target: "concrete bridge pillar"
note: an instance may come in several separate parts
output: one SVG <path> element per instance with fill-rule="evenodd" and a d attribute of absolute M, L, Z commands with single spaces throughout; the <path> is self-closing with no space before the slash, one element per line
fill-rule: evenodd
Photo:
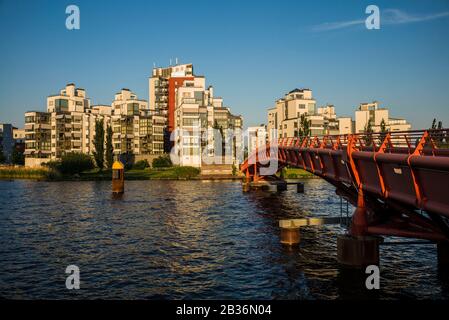
<path fill-rule="evenodd" d="M 337 260 L 342 266 L 352 268 L 365 268 L 369 265 L 379 265 L 379 245 L 382 240 L 378 237 L 369 236 L 357 237 L 349 235 L 344 235 L 337 238 Z"/>
<path fill-rule="evenodd" d="M 285 228 L 281 228 L 281 242 L 282 244 L 291 245 L 296 245 L 300 243 L 300 228 L 298 227 L 283 227 Z"/>
<path fill-rule="evenodd" d="M 437 251 L 438 265 L 441 267 L 447 268 L 449 271 L 449 242 L 441 242 L 437 243 Z"/>

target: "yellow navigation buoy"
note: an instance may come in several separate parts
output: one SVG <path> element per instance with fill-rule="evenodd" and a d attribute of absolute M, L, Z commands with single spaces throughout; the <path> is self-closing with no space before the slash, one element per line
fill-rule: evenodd
<path fill-rule="evenodd" d="M 116 194 L 124 193 L 124 166 L 120 161 L 116 161 L 113 163 L 112 170 L 112 191 L 115 195 Z"/>

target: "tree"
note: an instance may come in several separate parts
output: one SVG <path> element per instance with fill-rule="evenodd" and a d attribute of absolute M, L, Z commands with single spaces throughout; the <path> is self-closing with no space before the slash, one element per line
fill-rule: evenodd
<path fill-rule="evenodd" d="M 386 123 L 384 119 L 383 118 L 380 124 L 380 136 L 381 144 L 385 139 L 386 135 L 388 131 L 386 125 Z"/>
<path fill-rule="evenodd" d="M 66 174 L 78 174 L 84 171 L 93 169 L 94 165 L 91 156 L 81 153 L 77 153 L 74 152 L 63 155 L 60 162 L 54 164 L 54 168 L 58 169 L 61 173 Z"/>
<path fill-rule="evenodd" d="M 432 132 L 430 133 L 433 140 L 440 148 L 442 146 L 440 145 L 446 141 L 445 137 L 447 134 L 447 132 L 442 131 L 440 132 Z M 442 121 L 437 121 L 437 119 L 435 117 L 432 122 L 431 130 L 441 130 L 443 127 Z"/>
<path fill-rule="evenodd" d="M 223 127 L 222 126 L 218 124 L 217 120 L 215 120 L 213 127 L 214 131 L 217 130 L 219 131 L 220 135 L 219 140 L 215 139 L 219 137 L 214 137 L 215 149 L 216 150 L 220 150 L 221 152 L 220 156 L 225 156 L 225 149 L 226 143 L 224 135 Z M 221 140 L 221 146 L 220 143 L 219 143 Z"/>
<path fill-rule="evenodd" d="M 143 160 L 137 161 L 137 162 L 133 164 L 132 169 L 139 170 L 143 170 L 150 167 L 148 160 L 144 159 Z"/>
<path fill-rule="evenodd" d="M 25 158 L 23 153 L 21 152 L 14 146 L 12 152 L 12 158 L 11 156 L 12 162 L 13 164 L 22 165 L 26 164 L 25 163 Z"/>
<path fill-rule="evenodd" d="M 94 144 L 95 150 L 93 153 L 96 165 L 100 170 L 101 171 L 103 169 L 104 165 L 104 161 L 105 149 L 104 144 L 105 146 L 104 139 L 104 128 L 103 123 L 101 120 L 97 120 L 95 124 L 95 133 Z"/>
<path fill-rule="evenodd" d="M 106 133 L 106 156 L 105 154 L 107 168 L 112 168 L 113 162 L 114 162 L 113 153 L 113 149 L 112 138 L 113 134 L 112 127 L 108 125 Z"/>
<path fill-rule="evenodd" d="M 152 167 L 155 168 L 170 167 L 173 165 L 171 161 L 170 156 L 166 154 L 165 154 L 153 159 L 152 163 Z"/>
<path fill-rule="evenodd" d="M 365 136 L 364 138 L 366 147 L 367 146 L 371 146 L 373 142 L 372 135 L 373 131 L 371 121 L 372 120 L 368 120 L 368 121 L 364 129 Z"/>
<path fill-rule="evenodd" d="M 299 122 L 298 135 L 298 137 L 305 137 L 310 135 L 311 131 L 310 129 L 311 121 L 307 119 L 306 114 L 301 114 Z"/>
<path fill-rule="evenodd" d="M 434 118 L 432 122 L 432 124 L 431 129 L 436 129 L 436 118 Z"/>
<path fill-rule="evenodd" d="M 6 159 L 4 155 L 3 150 L 0 150 L 0 163 L 4 163 Z"/>

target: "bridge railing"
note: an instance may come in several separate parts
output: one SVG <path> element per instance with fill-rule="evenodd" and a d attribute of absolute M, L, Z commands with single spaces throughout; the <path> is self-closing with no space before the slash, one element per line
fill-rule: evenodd
<path fill-rule="evenodd" d="M 288 165 L 302 168 L 314 174 L 335 182 L 345 183 L 384 199 L 391 199 L 413 207 L 449 216 L 449 128 L 439 130 L 420 130 L 362 134 L 340 135 L 329 135 L 310 137 L 296 137 L 282 138 L 265 147 L 261 147 L 243 163 L 241 169 L 247 176 L 260 174 L 258 169 L 271 160 L 279 161 L 279 168 Z M 274 148 L 277 152 L 273 153 Z"/>

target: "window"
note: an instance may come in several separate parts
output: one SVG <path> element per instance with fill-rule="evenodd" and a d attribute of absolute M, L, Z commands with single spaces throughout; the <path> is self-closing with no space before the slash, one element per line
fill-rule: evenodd
<path fill-rule="evenodd" d="M 34 121 L 34 117 L 32 116 L 28 116 L 26 117 L 25 118 L 25 123 L 33 123 Z"/>
<path fill-rule="evenodd" d="M 138 114 L 139 112 L 139 104 L 137 103 L 128 103 L 127 106 L 127 114 L 129 115 Z"/>
<path fill-rule="evenodd" d="M 55 99 L 55 106 L 57 111 L 67 111 L 68 109 L 68 100 L 66 99 Z"/>
<path fill-rule="evenodd" d="M 183 118 L 183 126 L 198 126 L 199 122 L 197 118 Z"/>

